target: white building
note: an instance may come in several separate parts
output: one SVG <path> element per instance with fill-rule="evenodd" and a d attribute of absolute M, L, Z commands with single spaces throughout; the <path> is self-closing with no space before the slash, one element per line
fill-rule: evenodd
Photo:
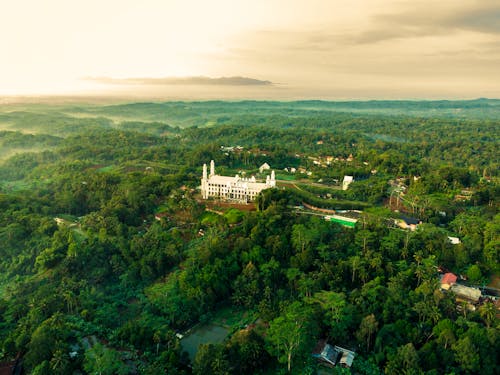
<path fill-rule="evenodd" d="M 261 182 L 257 182 L 254 176 L 250 178 L 241 178 L 238 174 L 234 177 L 215 175 L 215 164 L 213 159 L 210 164 L 210 174 L 207 176 L 207 165 L 203 164 L 203 175 L 201 181 L 201 191 L 203 199 L 208 199 L 209 197 L 213 197 L 223 199 L 234 200 L 244 202 L 254 201 L 258 194 L 263 190 L 274 187 L 276 186 L 275 175 L 274 171 L 271 172 L 271 176 L 267 176 L 265 183 Z"/>
<path fill-rule="evenodd" d="M 342 188 L 342 190 L 347 190 L 349 186 L 354 180 L 353 176 L 351 176 L 345 175 L 343 179 Z"/>
<path fill-rule="evenodd" d="M 271 168 L 268 163 L 266 163 L 262 164 L 259 168 L 259 172 L 262 173 L 265 171 L 263 170 L 270 170 Z"/>

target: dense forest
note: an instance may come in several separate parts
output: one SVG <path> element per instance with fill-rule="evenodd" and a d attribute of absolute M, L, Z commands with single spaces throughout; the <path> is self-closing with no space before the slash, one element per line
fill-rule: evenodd
<path fill-rule="evenodd" d="M 473 101 L 385 102 L 254 102 L 187 102 L 95 104 L 0 104 L 0 364 L 5 367 L 16 365 L 28 374 L 383 374 L 498 374 L 499 332 L 500 252 L 499 177 L 500 101 L 481 99 Z M 214 160 L 221 175 L 245 174 L 265 178 L 258 167 L 267 162 L 276 173 L 278 188 L 264 190 L 254 202 L 242 206 L 201 199 L 199 188 L 203 164 Z M 327 366 L 312 355 L 320 339 L 356 353 L 351 367 Z M 481 298 L 471 301 L 441 286 L 441 274 L 453 273 L 462 287 L 481 291 Z M 334 210 L 339 213 L 355 210 L 357 221 L 354 228 L 342 226 L 323 217 Z M 204 339 L 191 350 L 189 340 L 195 332 L 214 327 L 223 333 Z M 396 223 L 411 217 L 419 222 L 416 230 L 402 229 Z M 355 178 L 348 190 L 340 189 L 345 175 Z"/>

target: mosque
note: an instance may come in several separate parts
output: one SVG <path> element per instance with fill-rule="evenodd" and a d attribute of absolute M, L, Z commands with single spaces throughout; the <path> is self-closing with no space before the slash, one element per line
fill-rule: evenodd
<path fill-rule="evenodd" d="M 213 160 L 210 161 L 210 174 L 207 176 L 207 165 L 203 164 L 203 175 L 201 181 L 201 192 L 203 199 L 207 199 L 211 197 L 228 200 L 232 200 L 240 202 L 249 202 L 254 201 L 259 193 L 263 190 L 276 187 L 275 173 L 273 170 L 270 176 L 268 175 L 265 182 L 257 182 L 254 176 L 250 178 L 243 178 L 237 175 L 235 177 L 216 175 L 215 172 L 215 164 Z"/>

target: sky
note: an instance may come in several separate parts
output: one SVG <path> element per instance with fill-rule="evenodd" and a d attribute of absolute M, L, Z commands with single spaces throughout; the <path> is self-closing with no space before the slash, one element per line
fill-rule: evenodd
<path fill-rule="evenodd" d="M 150 0 L 4 0 L 0 14 L 0 95 L 31 95 L 100 94 L 171 99 L 245 99 L 414 99 L 500 97 L 500 0 Z"/>

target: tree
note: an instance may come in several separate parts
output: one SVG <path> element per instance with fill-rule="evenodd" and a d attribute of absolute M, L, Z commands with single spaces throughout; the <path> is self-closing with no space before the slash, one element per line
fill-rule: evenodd
<path fill-rule="evenodd" d="M 248 262 L 248 263 L 237 278 L 233 284 L 233 288 L 234 290 L 232 298 L 233 302 L 238 305 L 244 306 L 250 308 L 254 306 L 257 300 L 260 293 L 260 287 L 259 283 L 260 279 L 259 274 L 256 268 L 252 262 Z"/>
<path fill-rule="evenodd" d="M 297 252 L 303 252 L 306 247 L 310 245 L 312 241 L 312 237 L 309 229 L 302 224 L 295 224 L 292 229 L 291 240 L 293 246 Z"/>
<path fill-rule="evenodd" d="M 220 375 L 229 375 L 229 363 L 226 358 L 222 345 L 205 344 L 200 345 L 195 357 L 193 365 L 193 373 L 196 375 L 205 375 L 209 374 Z"/>
<path fill-rule="evenodd" d="M 356 255 L 349 258 L 349 262 L 352 269 L 352 273 L 351 282 L 354 282 L 355 278 L 356 271 L 358 270 L 362 262 L 360 257 Z"/>
<path fill-rule="evenodd" d="M 480 282 L 482 278 L 482 273 L 480 267 L 476 264 L 472 264 L 467 270 L 467 276 L 470 281 L 474 283 Z"/>
<path fill-rule="evenodd" d="M 408 344 L 398 347 L 397 351 L 392 356 L 389 360 L 385 369 L 387 374 L 419 374 L 418 354 L 412 342 Z"/>
<path fill-rule="evenodd" d="M 286 307 L 282 315 L 270 322 L 267 338 L 269 344 L 270 352 L 276 355 L 280 363 L 286 363 L 288 372 L 292 370 L 292 363 L 295 358 L 302 355 L 307 355 L 311 349 L 311 344 L 315 337 L 315 327 L 312 317 L 312 310 L 303 305 L 299 302 L 295 302 Z"/>
<path fill-rule="evenodd" d="M 243 374 L 253 374 L 257 372 L 256 370 L 264 367 L 265 363 L 269 360 L 269 356 L 265 350 L 265 344 L 263 338 L 257 334 L 254 330 L 248 329 L 237 331 L 230 339 L 227 350 L 231 367 L 237 369 L 237 371 Z"/>
<path fill-rule="evenodd" d="M 444 346 L 444 349 L 447 349 L 450 344 L 454 344 L 456 339 L 454 332 L 454 326 L 453 322 L 449 319 L 444 319 L 439 322 L 433 329 L 433 335 L 437 336 L 437 341 L 439 344 Z"/>
<path fill-rule="evenodd" d="M 57 374 L 64 374 L 68 372 L 70 363 L 70 359 L 68 354 L 61 349 L 57 349 L 53 354 L 53 356 L 51 360 L 50 361 L 50 367 L 52 371 L 52 373 Z"/>
<path fill-rule="evenodd" d="M 68 341 L 71 336 L 71 333 L 64 317 L 61 313 L 57 313 L 40 324 L 33 333 L 31 338 L 25 358 L 25 362 L 28 368 L 32 368 L 42 363 L 44 360 L 51 361 L 55 353 L 62 353 L 70 351 Z M 53 363 L 56 367 L 60 365 L 57 358 Z"/>
<path fill-rule="evenodd" d="M 376 332 L 378 328 L 378 323 L 373 313 L 365 317 L 364 317 L 356 334 L 359 341 L 363 341 L 366 340 L 366 348 L 368 352 L 371 342 L 373 336 Z"/>
<path fill-rule="evenodd" d="M 414 304 L 413 310 L 418 314 L 419 318 L 419 322 L 423 323 L 428 320 L 429 320 L 435 323 L 441 318 L 441 314 L 438 307 L 428 301 L 419 301 Z"/>
<path fill-rule="evenodd" d="M 462 369 L 474 372 L 480 370 L 480 356 L 478 350 L 474 344 L 469 336 L 465 336 L 457 341 L 452 347 L 452 348 L 455 353 L 455 359 L 460 365 Z"/>
<path fill-rule="evenodd" d="M 366 229 L 362 229 L 358 231 L 357 231 L 355 235 L 355 242 L 362 250 L 363 254 L 365 254 L 370 247 L 371 249 L 376 238 L 376 234 Z"/>
<path fill-rule="evenodd" d="M 488 329 L 491 325 L 496 319 L 497 310 L 495 305 L 491 302 L 485 302 L 479 309 L 479 311 L 480 315 L 485 322 Z"/>
<path fill-rule="evenodd" d="M 338 293 L 331 291 L 323 291 L 325 290 L 313 294 L 315 295 L 309 301 L 319 303 L 322 309 L 326 311 L 328 320 L 330 320 L 329 325 L 338 322 L 343 318 L 344 310 L 346 305 L 345 296 L 343 293 Z"/>
<path fill-rule="evenodd" d="M 97 343 L 91 348 L 85 351 L 84 368 L 88 373 L 102 375 L 125 375 L 129 374 L 130 370 L 126 364 L 122 360 L 120 353 L 113 349 L 106 347 L 99 343 Z"/>
<path fill-rule="evenodd" d="M 330 328 L 330 335 L 335 339 L 345 337 L 347 328 L 351 315 L 348 311 L 349 306 L 346 301 L 345 293 L 338 293 L 331 291 L 322 290 L 322 291 L 316 293 L 310 298 L 306 298 L 306 301 L 310 303 L 316 303 L 320 305 L 321 309 L 324 313 L 323 323 Z"/>
<path fill-rule="evenodd" d="M 49 361 L 45 360 L 43 361 L 35 367 L 33 369 L 31 372 L 32 375 L 49 375 L 52 373 L 52 369 L 50 364 Z"/>

